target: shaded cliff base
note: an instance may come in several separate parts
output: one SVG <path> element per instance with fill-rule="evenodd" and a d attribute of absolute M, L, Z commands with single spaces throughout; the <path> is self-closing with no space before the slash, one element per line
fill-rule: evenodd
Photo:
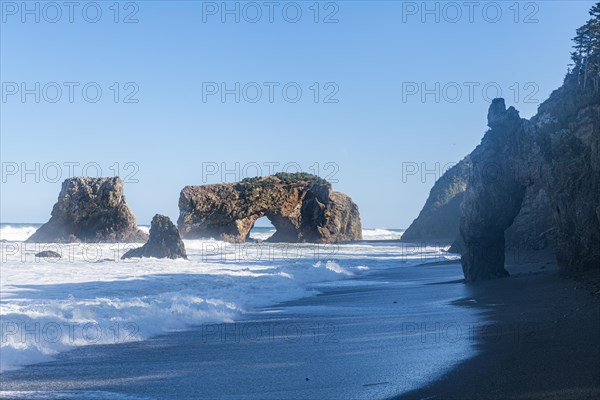
<path fill-rule="evenodd" d="M 600 271 L 594 270 L 573 274 L 560 273 L 553 255 L 549 252 L 524 252 L 517 263 L 507 258 L 506 268 L 512 276 L 504 279 L 468 284 L 473 295 L 454 303 L 460 306 L 477 308 L 490 320 L 490 332 L 480 331 L 475 342 L 479 351 L 478 355 L 452 369 L 449 373 L 427 387 L 402 395 L 396 399 L 529 399 L 600 399 Z M 497 327 L 505 327 L 499 333 Z"/>

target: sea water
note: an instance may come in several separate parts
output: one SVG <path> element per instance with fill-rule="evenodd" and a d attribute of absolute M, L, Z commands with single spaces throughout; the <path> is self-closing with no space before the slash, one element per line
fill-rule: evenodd
<path fill-rule="evenodd" d="M 310 244 L 283 244 L 260 242 L 274 233 L 273 228 L 255 228 L 251 233 L 254 243 L 232 244 L 210 239 L 184 241 L 189 259 L 170 260 L 149 258 L 121 260 L 120 256 L 129 249 L 140 244 L 37 244 L 23 242 L 40 226 L 35 224 L 1 224 L 0 229 L 1 246 L 0 283 L 0 371 L 14 370 L 27 365 L 51 360 L 59 353 L 81 346 L 139 341 L 161 334 L 185 330 L 200 324 L 232 322 L 259 308 L 316 294 L 320 287 L 343 286 L 350 278 L 371 273 L 375 270 L 458 258 L 439 247 L 421 247 L 393 241 L 401 237 L 403 230 L 365 229 L 363 233 L 365 240 L 349 244 L 318 245 Z M 34 255 L 42 250 L 53 250 L 63 255 L 60 259 L 41 258 Z"/>

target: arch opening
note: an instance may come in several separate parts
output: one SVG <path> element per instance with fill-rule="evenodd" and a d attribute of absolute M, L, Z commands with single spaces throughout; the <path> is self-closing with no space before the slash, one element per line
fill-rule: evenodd
<path fill-rule="evenodd" d="M 265 241 L 272 237 L 275 233 L 276 229 L 269 218 L 265 214 L 256 220 L 253 225 L 248 235 L 248 239 L 251 241 Z"/>

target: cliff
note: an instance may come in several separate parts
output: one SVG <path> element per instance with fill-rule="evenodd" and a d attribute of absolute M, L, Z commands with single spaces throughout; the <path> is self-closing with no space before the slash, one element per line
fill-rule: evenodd
<path fill-rule="evenodd" d="M 461 232 L 449 250 L 460 253 L 465 278 L 472 281 L 507 276 L 504 266 L 506 248 L 522 250 L 553 248 L 559 265 L 565 272 L 600 268 L 600 3 L 596 3 L 589 12 L 591 19 L 578 29 L 572 56 L 573 67 L 566 75 L 563 85 L 539 106 L 537 114 L 530 120 L 522 119 L 514 106 L 507 109 L 503 99 L 494 99 L 488 111 L 488 131 L 473 152 L 436 182 L 422 211 L 403 237 L 403 241 L 424 242 L 451 238 L 456 231 Z"/>
<path fill-rule="evenodd" d="M 485 169 L 484 173 L 492 175 L 498 172 L 495 164 L 479 165 L 473 163 L 471 155 L 468 155 L 438 179 L 431 190 L 427 200 L 420 213 L 401 237 L 401 241 L 408 243 L 424 243 L 444 245 L 451 244 L 450 252 L 462 253 L 465 244 L 460 236 L 459 228 L 462 206 L 469 181 L 476 169 Z M 554 241 L 552 215 L 547 192 L 539 182 L 526 187 L 523 201 L 519 211 L 512 224 L 505 232 L 506 248 L 512 250 L 541 250 L 551 247 Z"/>
<path fill-rule="evenodd" d="M 423 208 L 418 216 L 402 235 L 401 241 L 412 243 L 433 242 L 446 244 L 454 242 L 459 234 L 460 209 L 467 186 L 470 165 L 467 157 L 451 168 L 435 183 Z"/>
<path fill-rule="evenodd" d="M 494 99 L 488 113 L 488 125 L 490 129 L 474 151 L 446 175 L 459 172 L 460 176 L 443 177 L 436 183 L 422 212 L 403 237 L 404 241 L 433 241 L 441 239 L 439 231 L 449 235 L 460 230 L 460 236 L 453 246 L 463 254 L 462 260 L 466 279 L 477 280 L 505 276 L 504 255 L 507 248 L 528 249 L 554 248 L 560 267 L 569 271 L 600 267 L 600 93 L 592 88 L 583 89 L 569 75 L 561 88 L 552 93 L 549 99 L 540 105 L 537 115 L 528 121 L 519 117 L 517 110 L 512 107 L 507 109 L 503 99 Z M 459 212 L 455 203 L 462 203 Z"/>
<path fill-rule="evenodd" d="M 548 189 L 556 232 L 556 253 L 559 264 L 566 270 L 581 270 L 595 268 L 600 268 L 600 220 L 598 210 L 600 206 L 600 89 L 589 85 L 585 91 L 570 75 L 563 87 L 553 92 L 549 99 L 540 106 L 538 114 L 530 121 L 538 133 L 537 140 L 548 166 L 542 170 L 542 179 Z"/>

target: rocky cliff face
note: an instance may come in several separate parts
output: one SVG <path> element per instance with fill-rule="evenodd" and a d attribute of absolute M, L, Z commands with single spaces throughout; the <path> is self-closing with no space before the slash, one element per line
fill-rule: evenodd
<path fill-rule="evenodd" d="M 538 109 L 538 113 L 530 120 L 521 119 L 513 106 L 507 109 L 503 99 L 494 99 L 488 111 L 488 130 L 480 144 L 466 159 L 470 163 L 464 191 L 450 186 L 447 179 L 441 178 L 432 191 L 432 197 L 409 230 L 426 236 L 426 240 L 436 240 L 438 233 L 431 228 L 431 215 L 443 215 L 442 221 L 451 221 L 444 231 L 454 232 L 456 206 L 449 206 L 455 201 L 462 202 L 459 230 L 460 234 L 451 249 L 461 252 L 463 269 L 466 280 L 479 280 L 505 276 L 504 261 L 506 246 L 521 249 L 537 249 L 553 246 L 559 266 L 567 272 L 600 267 L 600 2 L 589 11 L 591 18 L 576 31 L 575 44 L 571 57 L 573 63 L 562 85 Z M 440 203 L 435 198 L 441 192 L 454 199 Z"/>
<path fill-rule="evenodd" d="M 127 251 L 121 258 L 124 259 L 138 257 L 143 257 L 166 258 L 175 259 L 180 258 L 187 259 L 185 247 L 180 234 L 177 228 L 167 216 L 156 214 L 152 219 L 149 238 L 148 242 L 141 247 Z"/>
<path fill-rule="evenodd" d="M 454 242 L 459 234 L 460 207 L 463 201 L 470 172 L 469 161 L 467 157 L 451 168 L 435 183 L 423 208 L 418 216 L 402 235 L 401 241 L 411 243 L 424 243 L 424 242 L 445 244 Z"/>
<path fill-rule="evenodd" d="M 567 81 L 560 89 L 554 92 L 548 100 L 540 106 L 538 114 L 531 121 L 538 134 L 538 142 L 548 166 L 543 171 L 542 179 L 547 184 L 556 230 L 556 253 L 559 264 L 567 271 L 600 268 L 600 222 L 598 218 L 598 205 L 600 205 L 600 91 L 591 87 L 586 91 L 581 90 L 575 83 Z"/>
<path fill-rule="evenodd" d="M 301 242 L 330 243 L 344 241 L 358 240 L 362 238 L 362 229 L 357 205 L 345 194 L 333 192 L 330 184 L 321 178 L 307 174 L 277 174 L 273 176 L 246 179 L 238 183 L 233 183 L 185 187 L 180 194 L 178 226 L 184 238 L 202 238 L 211 237 L 232 242 L 242 242 L 246 240 L 256 220 L 263 216 L 267 216 L 276 229 L 276 233 L 268 240 L 275 242 Z"/>
<path fill-rule="evenodd" d="M 459 228 L 462 206 L 469 181 L 478 169 L 485 174 L 492 175 L 498 173 L 496 164 L 480 165 L 474 164 L 470 154 L 446 172 L 434 185 L 424 206 L 419 215 L 408 228 L 402 236 L 401 241 L 409 243 L 424 243 L 445 245 L 452 244 L 449 251 L 459 253 L 464 252 L 464 243 L 460 235 Z M 547 192 L 539 182 L 527 187 L 521 207 L 511 226 L 505 232 L 506 248 L 515 251 L 524 250 L 541 250 L 552 246 L 554 238 L 554 232 L 551 209 Z"/>
<path fill-rule="evenodd" d="M 138 229 L 133 215 L 126 203 L 123 193 L 123 182 L 119 177 L 107 178 L 94 178 L 77 177 L 64 180 L 57 202 L 53 208 L 50 220 L 39 228 L 27 241 L 32 242 L 143 242 L 149 237 Z"/>
<path fill-rule="evenodd" d="M 504 250 L 501 233 L 513 223 L 513 218 L 519 213 L 525 217 L 513 231 L 517 236 L 521 232 L 535 231 L 540 215 L 545 216 L 548 210 L 551 214 L 551 230 L 558 263 L 563 270 L 573 271 L 600 267 L 600 224 L 597 218 L 597 206 L 600 202 L 600 93 L 592 88 L 586 90 L 567 77 L 564 85 L 539 107 L 538 114 L 529 121 L 518 119 L 512 109 L 505 110 L 503 100 L 497 100 L 492 104 L 488 118 L 490 129 L 474 153 L 484 163 L 497 163 L 502 174 L 502 179 L 493 180 L 476 173 L 470 180 L 464 203 L 460 229 L 465 245 L 462 259 L 465 276 L 468 280 L 488 279 L 506 274 L 502 267 Z M 535 194 L 528 198 L 527 192 Z"/>
<path fill-rule="evenodd" d="M 452 170 L 448 171 L 435 185 L 421 213 L 404 235 L 403 241 L 416 242 L 439 241 L 451 237 L 454 232 L 460 231 L 460 235 L 451 248 L 463 254 L 462 260 L 465 277 L 471 281 L 506 276 L 504 266 L 505 249 L 527 250 L 554 247 L 560 267 L 568 271 L 600 267 L 600 93 L 591 88 L 583 89 L 567 77 L 564 85 L 539 107 L 538 114 L 530 120 L 521 119 L 513 106 L 507 109 L 503 99 L 494 99 L 488 113 L 488 130 L 478 147 Z"/>

